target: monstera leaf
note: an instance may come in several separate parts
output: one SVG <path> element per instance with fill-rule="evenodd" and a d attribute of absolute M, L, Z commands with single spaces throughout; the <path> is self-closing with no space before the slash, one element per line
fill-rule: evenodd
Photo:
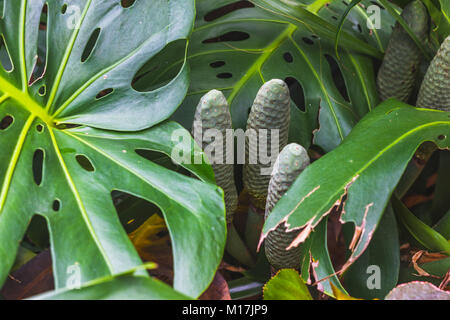
<path fill-rule="evenodd" d="M 340 146 L 315 162 L 303 172 L 275 207 L 264 225 L 261 241 L 280 224 L 286 225 L 288 230 L 302 230 L 290 246 L 298 246 L 322 230 L 323 222 L 325 218 L 339 214 L 338 219 L 342 224 L 353 223 L 354 231 L 349 246 L 350 256 L 340 271 L 345 271 L 361 256 L 368 246 L 379 224 L 388 202 L 408 163 L 419 145 L 426 141 L 432 141 L 441 149 L 449 149 L 450 125 L 449 112 L 415 108 L 394 100 L 388 100 L 377 107 L 362 119 Z M 317 263 L 317 259 L 312 252 L 313 262 Z M 321 264 L 327 263 L 325 259 Z M 335 273 L 331 271 L 328 276 Z"/>
<path fill-rule="evenodd" d="M 62 0 L 3 0 L 1 8 L 0 31 L 1 35 L 0 102 L 0 285 L 4 281 L 13 263 L 18 246 L 32 217 L 37 214 L 46 218 L 50 234 L 56 288 L 64 288 L 77 269 L 81 283 L 130 269 L 142 263 L 121 225 L 111 199 L 111 192 L 116 190 L 128 193 L 156 204 L 164 214 L 173 243 L 175 276 L 174 287 L 186 295 L 198 296 L 212 280 L 224 250 L 225 232 L 223 193 L 213 185 L 175 173 L 140 156 L 142 149 L 171 155 L 173 151 L 200 152 L 188 138 L 179 143 L 171 137 L 189 133 L 176 123 L 163 123 L 174 111 L 183 99 L 188 87 L 188 72 L 184 63 L 170 81 L 159 83 L 148 92 L 134 89 L 135 75 L 144 66 L 160 65 L 160 60 L 170 56 L 184 59 L 186 39 L 190 32 L 194 17 L 194 0 L 162 1 L 75 0 L 68 3 Z M 214 181 L 212 170 L 207 165 L 183 165 L 204 181 Z M 46 55 L 41 56 L 43 40 Z"/>
<path fill-rule="evenodd" d="M 372 61 L 371 57 L 381 57 L 394 21 L 392 17 L 380 8 L 381 30 L 365 22 L 372 21 L 365 7 L 359 7 L 350 14 L 340 41 L 341 47 L 340 60 L 335 57 L 334 42 L 339 16 L 345 11 L 346 5 L 340 1 L 331 2 L 325 7 L 323 0 L 320 6 L 295 5 L 296 1 L 262 0 L 243 1 L 229 0 L 198 0 L 196 21 L 189 48 L 189 61 L 192 68 L 191 83 L 188 96 L 173 118 L 187 127 L 191 125 L 195 108 L 201 96 L 213 88 L 221 90 L 226 94 L 231 109 L 233 124 L 236 128 L 245 128 L 249 110 L 258 90 L 264 82 L 274 78 L 284 79 L 290 86 L 293 101 L 290 139 L 309 148 L 314 130 L 314 142 L 328 152 L 338 145 L 362 116 L 378 104 Z M 165 72 L 169 77 L 179 68 L 179 64 L 168 65 Z M 364 1 L 368 8 L 372 1 Z"/>
<path fill-rule="evenodd" d="M 31 300 L 189 300 L 189 297 L 177 292 L 161 281 L 151 278 L 139 276 L 126 275 L 106 280 L 102 280 L 94 284 L 87 284 L 81 288 L 72 290 L 66 289 L 62 289 L 58 290 L 31 298 Z"/>
<path fill-rule="evenodd" d="M 84 284 L 78 288 L 64 288 L 32 297 L 31 300 L 187 300 L 190 298 L 175 291 L 164 283 L 156 279 L 133 274 L 140 268 L 135 268 L 134 270 L 130 270 L 117 275 L 104 277 Z M 156 267 L 148 264 L 144 267 L 151 269 Z"/>

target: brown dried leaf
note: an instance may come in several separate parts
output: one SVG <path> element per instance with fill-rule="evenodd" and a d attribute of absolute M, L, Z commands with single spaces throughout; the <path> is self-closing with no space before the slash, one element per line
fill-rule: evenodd
<path fill-rule="evenodd" d="M 52 262 L 50 252 L 47 250 L 38 255 L 12 274 L 9 277 L 5 283 L 1 291 L 1 295 L 7 300 L 21 300 L 48 291 L 54 290 L 54 280 L 52 270 Z"/>

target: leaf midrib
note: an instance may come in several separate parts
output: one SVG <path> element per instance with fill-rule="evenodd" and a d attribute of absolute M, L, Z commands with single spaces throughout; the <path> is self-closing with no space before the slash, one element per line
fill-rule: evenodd
<path fill-rule="evenodd" d="M 28 117 L 28 118 L 24 125 L 24 126 L 20 134 L 12 155 L 11 156 L 9 163 L 3 183 L 1 190 L 0 197 L 0 215 L 2 211 L 7 198 L 10 187 L 11 182 L 18 162 L 29 130 L 32 124 L 36 117 L 32 115 Z"/>
<path fill-rule="evenodd" d="M 416 127 L 408 131 L 399 137 L 389 144 L 373 157 L 367 161 L 366 165 L 363 166 L 352 175 L 349 181 L 347 181 L 337 189 L 337 190 L 328 200 L 323 202 L 328 206 L 322 206 L 315 212 L 321 212 L 325 209 L 329 211 L 328 204 L 334 201 L 338 197 L 342 195 L 342 190 L 351 182 L 354 177 L 360 176 L 363 172 L 375 162 L 384 154 L 404 139 L 410 135 L 427 127 L 449 124 L 450 126 L 450 121 L 435 121 Z M 297 204 L 293 210 L 283 217 L 283 219 L 287 216 L 289 216 L 299 209 L 301 205 Z M 321 221 L 323 217 L 320 217 L 319 221 L 315 219 L 314 221 L 316 225 Z M 314 217 L 317 218 L 319 214 L 315 214 Z"/>
<path fill-rule="evenodd" d="M 54 82 L 52 88 L 45 110 L 48 112 L 52 106 L 60 85 L 64 72 L 73 49 L 73 47 L 77 38 L 83 22 L 86 16 L 91 4 L 92 0 L 88 0 L 88 1 L 76 26 L 75 27 L 75 31 L 73 32 L 67 47 L 59 68 Z"/>
<path fill-rule="evenodd" d="M 375 35 L 376 41 L 378 45 L 381 52 L 384 53 L 385 50 L 382 44 L 380 37 L 378 33 L 378 29 L 373 25 L 372 21 L 368 15 L 365 10 L 364 10 L 358 5 L 356 6 L 359 13 L 365 18 L 367 22 L 369 22 L 372 28 L 372 33 Z"/>
<path fill-rule="evenodd" d="M 369 95 L 369 91 L 367 87 L 363 73 L 362 74 L 360 66 L 355 60 L 355 59 L 352 54 L 348 51 L 347 52 L 347 53 L 351 61 L 355 68 L 357 76 L 360 80 L 362 86 L 365 99 L 366 99 L 369 110 L 369 112 L 372 111 L 373 107 L 371 103 Z"/>
<path fill-rule="evenodd" d="M 108 256 L 95 231 L 86 210 L 80 195 L 67 167 L 60 151 L 52 128 L 49 127 L 49 132 L 52 143 L 59 162 L 74 197 L 80 210 L 82 216 L 87 228 L 98 248 L 103 257 L 106 264 L 111 273 L 114 273 L 114 269 L 109 260 Z"/>
<path fill-rule="evenodd" d="M 10 98 L 15 101 L 22 107 L 33 115 L 40 118 L 42 120 L 49 126 L 52 126 L 52 120 L 51 118 L 41 105 L 40 105 L 30 97 L 26 88 L 22 90 L 19 89 L 13 85 L 8 81 L 1 76 L 0 77 L 0 87 L 2 92 Z"/>
<path fill-rule="evenodd" d="M 230 106 L 234 100 L 237 94 L 241 91 L 243 87 L 256 72 L 260 72 L 263 65 L 267 60 L 273 53 L 275 49 L 276 49 L 298 29 L 294 24 L 289 24 L 287 28 L 268 46 L 264 49 L 264 53 L 259 56 L 257 60 L 253 63 L 242 78 L 233 86 L 234 88 L 227 100 Z"/>

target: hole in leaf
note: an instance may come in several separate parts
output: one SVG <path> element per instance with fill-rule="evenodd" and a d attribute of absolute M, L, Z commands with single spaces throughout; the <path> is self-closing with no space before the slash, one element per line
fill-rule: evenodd
<path fill-rule="evenodd" d="M 39 89 L 38 91 L 39 95 L 44 96 L 46 93 L 46 86 L 44 85 L 42 85 Z"/>
<path fill-rule="evenodd" d="M 94 172 L 95 170 L 95 169 L 91 161 L 84 155 L 76 155 L 76 159 L 79 165 L 85 170 L 89 172 Z"/>
<path fill-rule="evenodd" d="M 332 19 L 337 20 L 339 19 L 335 16 L 332 16 Z"/>
<path fill-rule="evenodd" d="M 319 37 L 317 35 L 313 34 L 310 36 L 315 39 L 319 39 Z"/>
<path fill-rule="evenodd" d="M 37 132 L 42 133 L 44 130 L 44 126 L 42 124 L 38 124 L 36 127 Z"/>
<path fill-rule="evenodd" d="M 204 20 L 208 22 L 210 22 L 222 17 L 234 11 L 246 8 L 251 8 L 255 7 L 252 2 L 246 1 L 239 1 L 232 3 L 211 11 L 204 16 Z"/>
<path fill-rule="evenodd" d="M 349 96 L 347 90 L 347 89 L 343 75 L 339 66 L 335 59 L 331 56 L 325 53 L 325 57 L 330 67 L 333 81 L 336 87 L 344 99 L 348 102 L 350 102 Z"/>
<path fill-rule="evenodd" d="M 58 212 L 59 211 L 61 207 L 61 203 L 60 200 L 56 199 L 56 201 L 55 199 L 52 205 L 52 209 L 56 212 Z"/>
<path fill-rule="evenodd" d="M 314 41 L 306 37 L 303 37 L 302 39 L 305 43 L 309 45 L 313 45 L 314 43 Z"/>
<path fill-rule="evenodd" d="M 98 93 L 96 97 L 96 99 L 100 99 L 110 94 L 114 91 L 112 88 L 108 88 L 108 89 L 103 90 Z"/>
<path fill-rule="evenodd" d="M 160 152 L 152 150 L 146 149 L 136 149 L 135 152 L 140 156 L 146 159 L 151 161 L 155 161 L 155 160 L 163 157 L 167 157 L 167 156 Z"/>
<path fill-rule="evenodd" d="M 121 222 L 123 226 L 127 233 L 134 231 L 153 215 L 157 214 L 162 217 L 162 212 L 158 206 L 153 203 L 146 200 L 124 192 L 114 190 L 111 192 L 111 196 L 118 215 Z"/>
<path fill-rule="evenodd" d="M 42 182 L 43 170 L 44 151 L 40 149 L 37 149 L 34 154 L 33 159 L 32 165 L 33 177 L 36 184 L 36 185 L 40 186 Z"/>
<path fill-rule="evenodd" d="M 48 13 L 47 15 L 48 7 L 45 3 L 41 11 L 40 22 L 38 32 L 38 36 L 37 55 L 33 71 L 30 76 L 29 83 L 30 86 L 35 82 L 41 78 L 42 78 L 45 72 L 46 66 L 46 61 L 47 59 L 46 55 L 47 47 L 47 35 Z M 42 96 L 46 93 L 41 93 L 42 86 L 39 90 L 39 94 Z"/>
<path fill-rule="evenodd" d="M 213 68 L 218 68 L 224 66 L 226 64 L 225 61 L 217 61 L 212 63 L 209 65 Z"/>
<path fill-rule="evenodd" d="M 312 162 L 320 158 L 326 154 L 326 153 L 320 146 L 312 144 L 310 147 L 309 151 L 308 149 L 308 155 L 309 153 L 312 161 Z"/>
<path fill-rule="evenodd" d="M 38 215 L 34 215 L 31 220 L 26 231 L 26 235 L 23 240 L 29 243 L 33 246 L 35 246 L 42 250 L 50 246 L 50 240 L 48 227 L 47 220 L 42 216 Z"/>
<path fill-rule="evenodd" d="M 210 43 L 227 42 L 233 42 L 242 41 L 246 40 L 250 38 L 250 36 L 248 33 L 239 31 L 231 31 L 222 35 L 208 39 L 204 40 L 202 43 L 206 44 Z"/>
<path fill-rule="evenodd" d="M 285 81 L 289 88 L 290 92 L 291 99 L 294 101 L 297 107 L 300 111 L 304 112 L 306 111 L 305 102 L 305 98 L 303 88 L 296 78 L 289 77 L 285 79 Z"/>
<path fill-rule="evenodd" d="M 7 45 L 3 36 L 2 34 L 0 37 L 0 62 L 2 66 L 6 72 L 10 72 L 13 70 L 13 66 L 11 58 L 9 54 Z"/>
<path fill-rule="evenodd" d="M 68 5 L 66 4 L 64 4 L 61 9 L 61 13 L 64 14 L 66 13 Z"/>
<path fill-rule="evenodd" d="M 97 43 L 100 33 L 101 29 L 100 28 L 96 28 L 92 33 L 88 41 L 84 50 L 81 58 L 81 62 L 85 62 L 91 55 Z"/>
<path fill-rule="evenodd" d="M 230 73 L 221 73 L 217 75 L 217 78 L 222 79 L 227 79 L 232 78 L 233 75 Z"/>
<path fill-rule="evenodd" d="M 121 4 L 123 8 L 128 8 L 132 6 L 135 2 L 137 0 L 121 0 Z"/>
<path fill-rule="evenodd" d="M 55 124 L 55 128 L 57 128 L 59 130 L 65 130 L 79 127 L 82 126 L 77 124 L 73 124 L 67 123 L 69 124 L 63 123 L 59 123 L 61 124 Z"/>
<path fill-rule="evenodd" d="M 147 149 L 135 149 L 136 154 L 137 154 L 144 159 L 145 159 L 169 169 L 185 175 L 189 176 L 192 174 L 185 169 L 179 165 L 178 165 L 173 162 L 171 157 L 161 152 L 156 151 Z"/>
<path fill-rule="evenodd" d="M 14 118 L 8 115 L 7 114 L 0 122 L 0 130 L 5 130 L 9 128 L 12 124 L 14 122 Z"/>
<path fill-rule="evenodd" d="M 358 23 L 359 24 L 355 24 L 353 28 L 357 31 L 361 33 L 363 32 L 361 25 Z"/>
<path fill-rule="evenodd" d="M 132 82 L 132 87 L 135 88 L 135 86 L 137 87 L 143 84 L 145 85 L 145 82 L 140 80 L 145 79 L 151 80 L 151 77 L 147 77 L 151 74 L 155 74 L 155 70 L 156 71 L 161 67 L 159 66 L 152 66 L 152 68 L 147 70 L 136 76 L 135 77 Z M 142 90 L 140 91 L 145 91 L 143 90 Z"/>
<path fill-rule="evenodd" d="M 283 54 L 283 57 L 286 62 L 291 63 L 293 62 L 293 57 L 291 53 L 287 52 Z"/>
<path fill-rule="evenodd" d="M 439 135 L 438 138 L 438 140 L 443 140 L 447 137 L 444 135 Z"/>
<path fill-rule="evenodd" d="M 166 85 L 178 75 L 183 65 L 187 42 L 186 40 L 180 39 L 170 43 L 157 54 L 148 60 L 135 75 L 131 83 L 133 89 L 139 92 L 147 92 L 155 90 Z"/>

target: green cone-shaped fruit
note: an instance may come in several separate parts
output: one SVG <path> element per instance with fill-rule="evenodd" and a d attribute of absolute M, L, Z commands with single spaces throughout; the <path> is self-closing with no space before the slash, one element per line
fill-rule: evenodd
<path fill-rule="evenodd" d="M 290 96 L 289 89 L 285 82 L 281 80 L 275 79 L 264 84 L 259 91 L 250 112 L 247 123 L 246 138 L 246 163 L 244 167 L 243 177 L 244 185 L 248 192 L 254 206 L 260 209 L 264 210 L 267 197 L 267 190 L 269 183 L 271 170 L 274 160 L 280 151 L 288 142 L 288 137 L 290 117 Z M 270 162 L 262 158 L 261 154 L 271 158 Z M 252 132 L 256 133 L 252 138 L 251 134 Z M 261 147 L 265 147 L 265 149 L 260 150 Z M 266 128 L 266 132 L 261 130 Z"/>
<path fill-rule="evenodd" d="M 233 149 L 226 146 L 227 129 L 232 129 L 231 117 L 227 101 L 222 92 L 216 90 L 212 90 L 202 97 L 195 113 L 193 128 L 193 134 L 197 143 L 204 150 L 212 150 L 211 154 L 214 159 L 209 159 L 215 175 L 217 185 L 223 189 L 226 208 L 227 223 L 231 222 L 238 203 L 238 197 L 234 177 L 234 165 L 229 161 L 227 165 L 227 159 L 234 160 Z M 209 137 L 207 129 L 211 132 L 215 138 Z M 217 139 L 218 134 L 222 139 Z"/>
<path fill-rule="evenodd" d="M 432 61 L 426 73 L 420 89 L 416 105 L 419 107 L 437 109 L 445 111 L 450 111 L 450 77 L 449 73 L 450 69 L 450 36 L 448 36 L 441 45 L 441 47 Z"/>
<path fill-rule="evenodd" d="M 401 25 L 397 22 L 390 38 L 381 67 L 380 67 L 377 78 L 377 88 L 381 100 L 385 100 L 389 98 L 394 98 L 406 102 L 410 96 L 413 89 L 421 59 L 421 52 L 415 43 Z M 404 9 L 401 16 L 420 41 L 425 42 L 428 30 L 428 13 L 421 1 L 417 0 L 408 4 Z"/>
<path fill-rule="evenodd" d="M 298 144 L 293 143 L 286 146 L 279 155 L 273 171 L 269 186 L 265 216 L 266 219 L 275 205 L 286 192 L 294 182 L 298 176 L 309 164 L 310 160 L 306 150 Z M 268 234 L 265 243 L 265 251 L 269 262 L 275 269 L 290 268 L 300 269 L 300 246 L 287 250 L 286 249 L 300 232 L 298 231 L 286 232 L 285 225 L 279 225 L 276 229 Z"/>

